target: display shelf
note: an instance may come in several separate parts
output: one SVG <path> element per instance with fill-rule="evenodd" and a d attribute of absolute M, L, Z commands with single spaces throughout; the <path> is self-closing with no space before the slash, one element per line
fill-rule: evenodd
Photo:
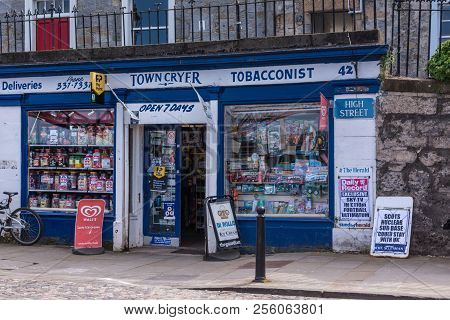
<path fill-rule="evenodd" d="M 301 195 L 299 194 L 291 194 L 283 193 L 269 194 L 265 194 L 262 192 L 244 192 L 246 193 L 240 192 L 237 197 L 246 196 L 249 198 L 255 195 L 267 197 L 290 197 L 288 198 L 298 197 Z M 239 199 L 238 200 L 239 202 Z"/>
<path fill-rule="evenodd" d="M 69 193 L 88 194 L 113 194 L 113 192 L 99 191 L 88 191 L 70 190 L 44 190 L 34 189 L 30 189 L 29 192 L 33 192 L 52 193 Z"/>
<path fill-rule="evenodd" d="M 261 193 L 257 194 L 249 193 L 239 193 L 237 202 L 238 201 L 253 200 L 255 200 L 255 195 L 259 195 L 261 198 L 268 197 L 274 197 L 280 199 L 290 199 L 295 198 L 301 196 L 297 194 L 292 195 L 286 194 L 267 194 Z"/>
<path fill-rule="evenodd" d="M 27 169 L 32 170 L 54 170 L 73 171 L 112 171 L 115 169 L 111 168 L 82 168 L 62 167 L 30 167 Z"/>
<path fill-rule="evenodd" d="M 111 148 L 115 146 L 111 145 L 99 145 L 93 144 L 79 145 L 69 144 L 71 145 L 57 144 L 51 144 L 53 145 L 45 144 L 29 144 L 29 147 L 41 147 L 39 148 L 46 147 L 59 147 L 57 148 L 66 147 L 82 147 L 99 148 L 104 147 Z"/>
<path fill-rule="evenodd" d="M 50 208 L 34 207 L 29 208 L 35 211 L 45 211 L 62 212 L 77 212 L 77 209 L 71 208 Z M 111 210 L 105 210 L 105 214 L 108 214 L 112 212 Z"/>
<path fill-rule="evenodd" d="M 304 182 L 231 182 L 229 183 L 233 185 L 240 184 L 246 184 L 263 185 L 267 185 L 265 184 L 271 185 L 288 184 L 294 184 L 303 185 L 306 183 Z"/>

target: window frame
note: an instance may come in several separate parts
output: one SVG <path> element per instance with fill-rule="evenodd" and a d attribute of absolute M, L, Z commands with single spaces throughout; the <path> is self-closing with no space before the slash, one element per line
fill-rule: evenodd
<path fill-rule="evenodd" d="M 429 57 L 431 57 L 438 49 L 441 42 L 444 37 L 445 39 L 445 41 L 450 40 L 450 34 L 443 37 L 441 34 L 441 18 L 440 4 L 437 2 L 432 2 L 431 11 L 430 39 Z M 450 0 L 446 1 L 441 4 L 445 6 L 450 10 Z M 450 20 L 443 20 L 442 22 L 450 22 Z"/>
<path fill-rule="evenodd" d="M 134 31 L 140 31 L 141 28 L 134 28 L 132 19 L 131 14 L 133 7 L 133 0 L 123 0 L 121 2 L 124 14 L 124 27 L 123 34 L 125 35 L 122 39 L 122 46 L 134 46 Z M 168 0 L 168 9 L 167 26 L 163 29 L 161 25 L 159 28 L 161 30 L 167 30 L 167 35 L 168 43 L 175 43 L 175 36 L 172 31 L 174 30 L 175 23 L 175 19 L 174 14 L 171 14 L 175 8 L 175 0 Z M 158 30 L 158 27 L 152 27 L 145 29 L 145 27 L 142 27 L 142 32 L 149 29 L 152 30 Z"/>
<path fill-rule="evenodd" d="M 37 46 L 36 31 L 37 20 L 46 19 L 52 19 L 49 13 L 44 15 L 40 14 L 35 15 L 37 7 L 37 0 L 25 0 L 25 13 L 31 12 L 30 21 L 31 26 L 25 28 L 25 51 L 36 51 Z M 70 9 L 77 5 L 77 0 L 70 0 L 69 4 L 70 8 L 68 13 L 65 12 L 54 14 L 53 19 L 64 18 L 68 18 L 69 22 L 69 48 L 76 49 L 76 43 L 75 14 Z"/>

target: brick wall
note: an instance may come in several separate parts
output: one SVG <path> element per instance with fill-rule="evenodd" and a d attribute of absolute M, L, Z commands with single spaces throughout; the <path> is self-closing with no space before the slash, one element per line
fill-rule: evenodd
<path fill-rule="evenodd" d="M 450 218 L 450 86 L 436 87 L 436 83 L 426 80 L 396 80 L 390 79 L 385 81 L 383 90 L 377 104 L 377 196 L 399 196 L 406 195 L 414 197 L 414 206 L 412 230 L 411 254 L 430 255 L 450 255 L 450 230 L 444 230 L 443 226 Z"/>

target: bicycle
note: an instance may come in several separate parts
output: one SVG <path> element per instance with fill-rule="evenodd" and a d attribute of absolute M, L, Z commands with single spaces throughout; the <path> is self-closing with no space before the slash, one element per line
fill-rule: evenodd
<path fill-rule="evenodd" d="M 28 208 L 19 208 L 11 212 L 10 205 L 14 196 L 18 195 L 18 192 L 2 192 L 9 197 L 8 198 L 0 202 L 0 236 L 3 236 L 5 232 L 9 232 L 14 239 L 21 245 L 29 246 L 35 244 L 41 237 L 43 229 L 43 224 L 39 214 Z"/>

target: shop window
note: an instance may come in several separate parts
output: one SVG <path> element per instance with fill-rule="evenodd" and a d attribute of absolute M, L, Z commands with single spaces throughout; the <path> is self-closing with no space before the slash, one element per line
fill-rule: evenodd
<path fill-rule="evenodd" d="M 136 45 L 142 45 L 166 43 L 168 42 L 168 17 L 169 13 L 168 10 L 169 0 L 133 0 L 133 7 L 132 23 L 133 43 Z"/>
<path fill-rule="evenodd" d="M 113 206 L 114 180 L 114 114 L 112 109 L 96 109 L 94 110 L 62 110 L 32 111 L 28 112 L 28 204 L 31 208 L 39 211 L 72 213 L 76 212 L 77 202 L 82 199 L 105 199 L 107 213 L 112 212 Z"/>
<path fill-rule="evenodd" d="M 328 131 L 323 125 L 327 123 L 326 119 L 322 119 L 322 127 L 319 132 L 320 114 L 318 105 L 295 105 L 291 106 L 236 106 L 227 108 L 226 121 L 226 190 L 234 198 L 238 214 L 256 214 L 256 205 L 265 204 L 267 215 L 315 215 L 329 215 L 328 193 L 329 188 L 328 177 Z"/>

